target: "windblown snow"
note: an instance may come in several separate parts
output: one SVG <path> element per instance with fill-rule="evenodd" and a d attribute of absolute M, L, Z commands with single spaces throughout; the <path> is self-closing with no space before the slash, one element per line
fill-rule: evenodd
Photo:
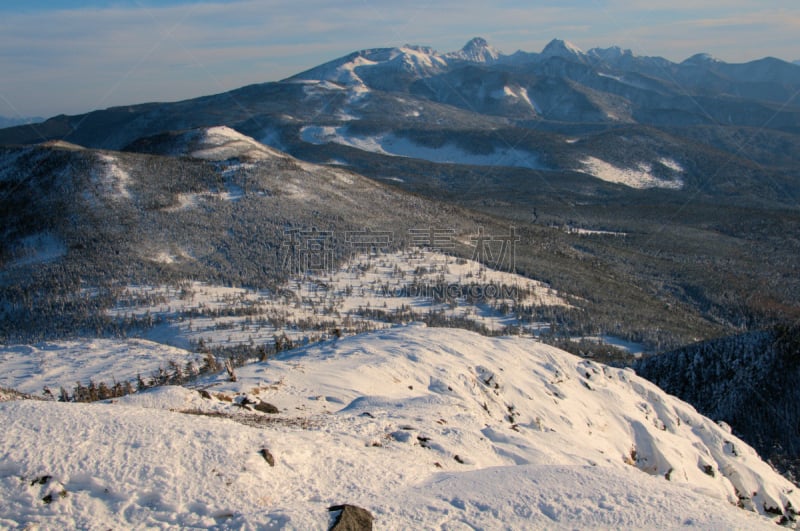
<path fill-rule="evenodd" d="M 467 331 L 410 325 L 307 347 L 237 369 L 236 383 L 220 375 L 196 382 L 203 392 L 181 387 L 165 387 L 110 402 L 89 405 L 22 400 L 0 402 L 0 418 L 6 429 L 0 441 L 0 527 L 105 528 L 193 527 L 327 529 L 329 505 L 351 502 L 373 512 L 376 529 L 552 528 L 775 528 L 770 521 L 800 504 L 792 485 L 759 459 L 753 450 L 726 430 L 628 370 L 608 368 L 525 338 L 486 338 Z M 262 413 L 252 408 L 269 403 L 278 413 Z"/>

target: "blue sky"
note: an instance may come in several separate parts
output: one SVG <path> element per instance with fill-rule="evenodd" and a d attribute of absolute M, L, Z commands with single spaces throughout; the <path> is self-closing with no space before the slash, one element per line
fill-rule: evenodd
<path fill-rule="evenodd" d="M 161 0 L 115 1 L 31 0 L 0 2 L 0 116 L 74 114 L 111 106 L 153 101 L 170 101 L 221 92 L 251 83 L 277 80 L 361 48 L 421 44 L 446 52 L 460 48 L 470 37 L 481 36 L 505 53 L 540 50 L 552 38 L 563 38 L 584 49 L 620 45 L 642 55 L 660 55 L 677 62 L 700 51 L 730 62 L 742 62 L 770 55 L 789 60 L 800 59 L 800 3 L 795 0 L 689 0 L 570 0 L 537 2 L 505 1 L 490 3 L 474 0 L 408 0 L 272 1 L 235 0 L 217 1 Z"/>

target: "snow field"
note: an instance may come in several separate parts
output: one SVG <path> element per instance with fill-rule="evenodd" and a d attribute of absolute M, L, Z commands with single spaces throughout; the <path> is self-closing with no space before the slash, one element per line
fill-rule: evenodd
<path fill-rule="evenodd" d="M 168 386 L 105 403 L 85 405 L 19 400 L 0 404 L 2 424 L 15 427 L 0 440 L 0 527 L 41 526 L 68 528 L 153 528 L 184 527 L 327 529 L 327 506 L 351 502 L 373 512 L 376 528 L 522 528 L 531 529 L 610 528 L 628 529 L 688 527 L 744 529 L 774 528 L 767 510 L 800 503 L 792 485 L 775 473 L 735 436 L 627 370 L 611 369 L 523 338 L 489 338 L 465 331 L 412 326 L 356 336 L 284 353 L 277 358 L 237 369 L 237 383 L 218 375 L 198 382 L 208 399 L 196 390 Z M 260 400 L 277 406 L 279 414 L 263 414 L 249 408 Z M 266 448 L 274 458 L 273 467 L 259 454 Z M 41 499 L 52 493 L 50 504 Z"/>
<path fill-rule="evenodd" d="M 590 156 L 583 159 L 581 163 L 584 168 L 585 172 L 604 181 L 621 184 L 637 189 L 658 188 L 673 189 L 678 190 L 683 188 L 683 180 L 679 177 L 672 180 L 666 180 L 652 174 L 652 165 L 645 163 L 639 163 L 636 167 L 626 168 L 621 168 L 595 157 Z M 678 163 L 668 159 L 660 159 L 658 162 L 676 173 L 680 173 L 682 169 Z"/>
<path fill-rule="evenodd" d="M 71 391 L 77 382 L 85 385 L 91 380 L 98 384 L 102 382 L 111 385 L 113 381 L 123 382 L 135 380 L 138 374 L 147 379 L 160 368 L 166 368 L 170 362 L 176 362 L 182 369 L 188 363 L 199 363 L 198 355 L 181 349 L 141 339 L 116 340 L 108 339 L 85 339 L 47 342 L 35 345 L 0 346 L 0 386 L 21 392 L 40 396 L 45 385 L 57 396 L 61 385 Z"/>
<path fill-rule="evenodd" d="M 414 158 L 437 163 L 448 163 L 487 166 L 507 166 L 537 169 L 541 167 L 536 154 L 520 149 L 495 149 L 491 154 L 477 154 L 468 152 L 453 144 L 446 144 L 442 147 L 434 148 L 418 144 L 406 138 L 399 137 L 391 133 L 368 136 L 351 135 L 345 126 L 304 126 L 301 130 L 301 140 L 314 144 L 334 143 L 384 155 Z M 523 97 L 521 91 L 519 96 L 514 97 Z"/>
<path fill-rule="evenodd" d="M 248 136 L 242 134 L 227 126 L 218 126 L 200 130 L 189 155 L 196 158 L 209 160 L 222 161 L 237 158 L 251 162 L 261 160 L 277 158 L 287 158 L 288 156 L 265 145 Z"/>
<path fill-rule="evenodd" d="M 276 293 L 193 283 L 184 290 L 168 287 L 130 286 L 125 300 L 110 312 L 117 317 L 150 315 L 165 318 L 168 322 L 147 332 L 147 339 L 186 348 L 202 339 L 211 339 L 213 344 L 239 344 L 272 342 L 274 335 L 285 333 L 296 342 L 316 333 L 313 329 L 303 330 L 301 324 L 315 323 L 321 326 L 316 332 L 328 333 L 331 327 L 388 327 L 388 323 L 380 319 L 361 316 L 362 310 L 371 309 L 390 313 L 404 308 L 419 313 L 442 310 L 447 317 L 463 317 L 494 330 L 500 330 L 509 325 L 519 325 L 528 333 L 535 333 L 541 326 L 536 323 L 522 323 L 512 316 L 503 314 L 499 308 L 504 303 L 513 306 L 514 301 L 505 297 L 509 290 L 517 290 L 518 304 L 540 306 L 570 306 L 566 299 L 543 283 L 505 272 L 488 269 L 471 260 L 460 260 L 444 254 L 420 250 L 398 252 L 375 256 L 359 255 L 336 271 L 294 279 Z M 465 286 L 470 284 L 499 286 L 486 291 L 492 295 L 474 304 L 459 296 L 455 305 L 433 300 L 436 286 Z M 224 317 L 210 316 L 214 311 L 247 308 L 251 315 Z M 206 316 L 181 317 L 195 310 L 206 310 Z"/>
<path fill-rule="evenodd" d="M 31 345 L 0 345 L 0 386 L 39 396 L 46 385 L 55 395 L 63 385 L 69 392 L 77 384 L 135 381 L 138 374 L 147 380 L 172 362 L 183 368 L 189 362 L 200 365 L 199 355 L 192 353 L 201 341 L 209 346 L 274 345 L 275 337 L 284 334 L 297 345 L 326 336 L 335 328 L 347 331 L 389 328 L 393 324 L 381 318 L 360 315 L 369 308 L 390 314 L 403 310 L 424 314 L 430 311 L 441 311 L 448 317 L 463 318 L 498 332 L 508 326 L 520 326 L 522 333 L 536 334 L 544 324 L 521 322 L 501 309 L 503 304 L 513 307 L 515 301 L 506 297 L 510 290 L 517 290 L 519 305 L 566 306 L 566 299 L 543 283 L 505 272 L 488 269 L 470 260 L 462 260 L 439 253 L 417 250 L 374 256 L 358 256 L 335 272 L 294 279 L 276 292 L 207 285 L 196 281 L 183 287 L 159 286 L 130 286 L 109 314 L 120 319 L 151 319 L 159 324 L 144 329 L 140 339 L 80 339 Z M 470 285 L 497 286 L 486 290 L 491 296 L 471 303 L 460 295 L 454 303 L 434 300 L 433 295 L 447 293 L 438 286 Z M 183 258 L 164 252 L 151 257 L 162 262 Z"/>

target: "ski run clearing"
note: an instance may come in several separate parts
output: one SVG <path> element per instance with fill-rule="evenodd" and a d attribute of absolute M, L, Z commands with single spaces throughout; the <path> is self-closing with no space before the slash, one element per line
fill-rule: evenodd
<path fill-rule="evenodd" d="M 163 387 L 104 403 L 84 404 L 11 399 L 0 404 L 4 434 L 0 441 L 0 528 L 85 529 L 206 528 L 233 529 L 328 529 L 330 505 L 351 503 L 371 511 L 377 529 L 644 529 L 690 527 L 725 529 L 775 529 L 774 522 L 800 504 L 800 494 L 758 457 L 752 449 L 728 431 L 628 370 L 608 368 L 526 338 L 488 338 L 468 331 L 412 325 L 320 343 L 237 369 L 236 383 L 219 374 L 195 382 L 195 388 Z M 279 412 L 265 414 L 255 409 L 266 403 Z"/>

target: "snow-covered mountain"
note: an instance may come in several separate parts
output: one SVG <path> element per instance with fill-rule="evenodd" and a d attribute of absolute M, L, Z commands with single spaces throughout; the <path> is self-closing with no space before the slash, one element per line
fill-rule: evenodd
<path fill-rule="evenodd" d="M 540 58 L 547 58 L 556 57 L 580 62 L 585 61 L 586 55 L 580 48 L 570 42 L 559 39 L 552 39 L 543 49 L 539 55 Z"/>
<path fill-rule="evenodd" d="M 0 129 L 0 328 L 2 365 L 11 368 L 0 384 L 39 394 L 44 383 L 96 378 L 112 386 L 168 363 L 194 367 L 204 351 L 241 360 L 260 357 L 258 348 L 299 343 L 417 320 L 512 334 L 535 335 L 588 357 L 609 354 L 608 341 L 626 340 L 652 352 L 800 316 L 798 275 L 800 168 L 800 68 L 772 57 L 737 65 L 698 56 L 679 63 L 616 48 L 582 50 L 556 38 L 539 53 L 502 54 L 479 37 L 448 54 L 418 45 L 360 50 L 287 79 L 179 102 L 141 104 L 53 118 L 35 127 Z M 278 435 L 306 452 L 290 460 L 281 492 L 295 495 L 286 513 L 296 527 L 311 527 L 312 512 L 328 502 L 333 478 L 310 487 L 302 457 L 321 470 L 310 449 L 330 434 L 345 457 L 325 454 L 347 480 L 345 488 L 393 527 L 409 527 L 413 517 L 468 518 L 483 527 L 534 521 L 535 526 L 667 527 L 691 523 L 707 526 L 751 528 L 728 502 L 793 517 L 774 477 L 730 434 L 632 377 L 557 354 L 536 343 L 391 332 L 305 352 L 292 360 L 313 377 L 283 394 L 271 374 L 283 371 L 279 363 L 240 369 L 238 384 L 203 381 L 225 398 L 203 399 L 193 391 L 173 388 L 95 407 L 31 403 L 7 406 L 32 429 L 78 439 L 77 431 L 101 434 L 119 408 L 197 409 L 229 415 L 236 393 L 268 396 L 260 377 L 283 410 Z M 0 486 L 20 511 L 28 501 L 68 491 L 59 519 L 81 514 L 89 496 L 101 515 L 144 516 L 177 525 L 214 525 L 232 514 L 244 522 L 284 522 L 272 496 L 257 515 L 246 494 L 257 481 L 237 474 L 243 463 L 215 446 L 226 473 L 215 464 L 198 472 L 223 490 L 201 503 L 205 486 L 190 469 L 129 476 L 112 457 L 95 475 L 73 475 L 71 456 L 59 457 L 62 469 L 48 472 L 45 460 L 17 453 L 0 463 Z M 484 278 L 461 268 L 470 255 L 489 265 L 515 242 L 513 268 L 535 284 L 536 301 L 483 303 L 457 296 L 377 298 L 374 294 L 425 279 L 423 286 L 464 286 Z M 130 462 L 152 461 L 133 447 L 159 446 L 155 424 L 182 423 L 174 446 L 199 462 L 200 440 L 236 426 L 244 440 L 276 444 L 270 433 L 203 416 L 191 424 L 174 411 L 130 415 L 134 436 L 121 424 L 108 432 L 130 443 Z M 361 241 L 378 231 L 392 254 L 444 243 L 449 262 L 440 270 L 428 263 L 347 262 Z M 358 370 L 383 383 L 382 399 L 360 379 L 332 382 L 310 369 L 346 351 L 358 360 Z M 392 475 L 380 453 L 375 495 L 358 488 L 373 457 L 360 454 L 365 443 L 378 442 L 404 465 L 415 458 L 411 472 Z M 421 368 L 407 395 L 384 396 L 397 383 L 376 372 L 353 345 L 380 358 L 399 381 Z M 486 394 L 486 409 L 464 385 L 487 367 L 499 388 L 475 382 Z M 424 504 L 420 486 L 473 493 Z M 158 493 L 163 481 L 198 480 L 182 497 Z M 325 279 L 291 281 L 320 257 Z M 558 474 L 575 479 L 566 489 L 587 494 L 576 502 L 552 480 Z M 420 352 L 415 363 L 402 354 L 424 342 L 441 371 Z M 715 502 L 677 485 L 688 478 L 718 498 Z M 35 437 L 25 430 L 12 430 L 19 449 Z M 132 356 L 110 366 L 98 351 Z M 66 421 L 49 432 L 44 423 L 56 411 Z M 614 488 L 598 495 L 584 485 L 599 482 Z M 559 382 L 542 360 L 572 377 Z M 83 363 L 84 346 L 90 344 L 96 363 Z M 526 499 L 518 516 L 506 500 Z M 411 508 L 394 508 L 387 499 L 408 500 Z M 528 488 L 543 488 L 541 497 L 525 498 Z M 327 435 L 306 432 L 318 422 Z M 11 475 L 27 477 L 24 491 Z M 87 526 L 66 519 L 60 527 Z M 335 268 L 350 264 L 349 278 Z M 454 346 L 447 362 L 442 344 Z M 245 448 L 222 438 L 236 453 Z M 188 349 L 177 351 L 144 340 Z"/>
<path fill-rule="evenodd" d="M 457 59 L 477 63 L 490 63 L 499 59 L 502 54 L 497 49 L 492 46 L 483 38 L 479 37 L 475 37 L 468 42 L 461 50 L 449 53 L 444 56 L 447 58 Z"/>
<path fill-rule="evenodd" d="M 97 310 L 117 298 L 95 297 L 93 290 L 83 291 L 69 271 L 80 272 L 81 281 L 96 287 L 108 280 L 120 287 L 119 281 L 136 277 L 160 284 L 163 279 L 215 278 L 237 270 L 249 277 L 246 285 L 266 287 L 292 272 L 282 264 L 287 252 L 281 242 L 288 237 L 287 220 L 301 228 L 323 227 L 338 234 L 367 228 L 396 230 L 396 238 L 387 244 L 390 249 L 407 240 L 410 227 L 442 224 L 468 240 L 467 220 L 442 210 L 440 205 L 375 182 L 344 169 L 304 163 L 226 128 L 211 128 L 146 138 L 135 147 L 155 153 L 171 152 L 172 156 L 79 149 L 66 144 L 0 148 L 0 189 L 5 206 L 0 212 L 6 232 L 0 254 L 2 270 L 0 328 L 13 337 L 45 335 L 70 336 L 76 315 L 107 321 Z M 16 304 L 20 293 L 29 289 L 49 294 L 32 307 Z M 330 258 L 341 260 L 349 251 L 342 242 Z M 88 302 L 95 310 L 81 311 Z M 69 298 L 76 306 L 63 307 Z M 97 275 L 96 264 L 105 264 Z M 409 219 L 401 223 L 395 216 Z"/>
<path fill-rule="evenodd" d="M 0 439 L 0 496 L 0 526 L 44 525 L 66 528 L 178 526 L 325 529 L 328 525 L 327 507 L 344 503 L 359 505 L 374 514 L 376 528 L 444 527 L 570 528 L 574 527 L 655 528 L 683 527 L 774 528 L 770 521 L 794 519 L 800 500 L 794 486 L 771 470 L 746 444 L 686 404 L 667 395 L 629 370 L 613 369 L 525 339 L 487 338 L 469 332 L 413 326 L 327 342 L 236 370 L 236 383 L 220 376 L 196 383 L 201 388 L 166 387 L 95 405 L 14 400 L 0 404 L 3 426 L 15 426 Z"/>
<path fill-rule="evenodd" d="M 94 112 L 82 117 L 55 117 L 38 126 L 35 131 L 20 127 L 0 132 L 0 143 L 40 142 L 42 137 L 63 139 L 89 147 L 120 149 L 141 138 L 170 131 L 226 125 L 257 139 L 297 134 L 292 128 L 299 120 L 307 125 L 331 125 L 330 121 L 382 124 L 389 129 L 418 126 L 489 128 L 504 124 L 525 129 L 545 123 L 556 130 L 575 129 L 622 123 L 652 126 L 718 126 L 722 124 L 760 127 L 767 122 L 773 129 L 790 130 L 797 127 L 798 115 L 793 105 L 785 106 L 800 86 L 800 72 L 792 64 L 772 57 L 741 64 L 728 64 L 699 53 L 678 64 L 659 57 L 646 57 L 618 47 L 592 48 L 587 53 L 565 40 L 553 39 L 539 53 L 519 51 L 506 56 L 482 38 L 476 37 L 459 50 L 443 54 L 429 47 L 415 45 L 359 50 L 281 81 L 250 86 L 224 94 L 170 104 L 151 104 Z M 282 139 L 288 146 L 294 139 Z M 441 103 L 451 112 L 442 112 Z"/>
<path fill-rule="evenodd" d="M 422 46 L 406 45 L 398 48 L 386 48 L 363 50 L 295 75 L 287 80 L 296 82 L 302 80 L 331 82 L 348 87 L 365 87 L 381 90 L 390 90 L 406 86 L 417 80 L 426 78 L 446 70 L 449 64 L 446 58 L 431 48 Z"/>
<path fill-rule="evenodd" d="M 78 117 L 55 117 L 31 130 L 23 127 L 0 131 L 0 143 L 38 142 L 43 138 L 63 139 L 89 147 L 123 149 L 142 139 L 180 130 L 225 126 L 303 158 L 320 150 L 308 146 L 307 128 L 346 127 L 358 130 L 358 137 L 375 137 L 398 132 L 424 149 L 434 148 L 426 137 L 431 129 L 446 131 L 452 141 L 468 132 L 496 131 L 498 127 L 513 127 L 524 137 L 531 129 L 559 131 L 571 135 L 622 124 L 672 128 L 669 134 L 678 134 L 674 126 L 730 126 L 760 127 L 765 123 L 782 133 L 796 129 L 800 115 L 792 105 L 784 105 L 800 87 L 800 72 L 791 63 L 769 58 L 738 65 L 709 59 L 701 53 L 677 64 L 659 57 L 645 57 L 617 47 L 590 49 L 587 53 L 565 40 L 553 39 L 538 54 L 520 51 L 507 56 L 478 36 L 457 51 L 443 54 L 429 47 L 413 45 L 361 50 L 318 66 L 282 81 L 250 86 L 224 94 L 169 104 L 151 104 L 101 111 Z M 570 154 L 552 157 L 548 170 L 576 170 L 576 164 L 565 162 L 584 159 L 586 155 L 608 161 L 605 153 Z M 721 141 L 712 148 L 723 148 L 740 157 L 741 152 Z M 639 164 L 653 161 L 633 161 L 622 169 L 636 170 Z M 477 143 L 466 155 L 482 154 Z M 333 158 L 347 160 L 347 149 Z M 788 152 L 767 147 L 758 151 Z M 697 169 L 698 179 L 708 171 Z"/>
<path fill-rule="evenodd" d="M 126 147 L 126 151 L 141 152 L 169 156 L 187 156 L 203 160 L 218 161 L 223 161 L 235 159 L 244 162 L 253 162 L 270 159 L 281 159 L 287 162 L 291 159 L 288 155 L 265 145 L 227 126 L 219 126 L 186 131 L 168 132 L 152 137 L 142 138 Z"/>
<path fill-rule="evenodd" d="M 328 81 L 345 85 L 356 85 L 360 84 L 390 86 L 380 77 L 388 75 L 395 81 L 400 73 L 412 78 L 421 79 L 443 72 L 455 65 L 465 62 L 472 63 L 491 63 L 498 60 L 503 55 L 482 37 L 476 37 L 467 42 L 461 50 L 443 54 L 429 47 L 410 45 L 394 48 L 384 48 L 363 50 L 324 64 L 293 76 L 288 80 L 309 80 Z"/>
<path fill-rule="evenodd" d="M 308 213 L 307 224 L 372 224 L 370 216 L 337 214 L 341 203 L 305 208 L 319 197 L 316 177 L 325 173 L 341 184 L 336 196 L 368 198 L 336 176 L 350 171 L 437 200 L 443 198 L 463 208 L 484 210 L 511 226 L 526 225 L 533 235 L 518 256 L 528 275 L 582 284 L 586 293 L 613 283 L 602 299 L 585 297 L 596 304 L 591 319 L 613 307 L 614 316 L 602 320 L 605 331 L 631 323 L 623 308 L 643 303 L 631 286 L 652 282 L 644 303 L 658 316 L 677 303 L 697 312 L 670 329 L 669 337 L 704 338 L 769 314 L 770 304 L 794 306 L 800 286 L 776 284 L 770 278 L 793 278 L 791 271 L 756 272 L 765 252 L 778 269 L 796 254 L 790 244 L 773 245 L 770 238 L 795 233 L 795 221 L 775 209 L 796 207 L 800 112 L 790 98 L 800 87 L 796 67 L 773 58 L 739 65 L 686 66 L 616 48 L 580 50 L 559 39 L 547 44 L 548 53 L 502 55 L 478 37 L 453 55 L 414 45 L 359 51 L 281 82 L 251 85 L 226 93 L 177 102 L 144 104 L 53 118 L 33 129 L 24 127 L 0 130 L 0 143 L 22 144 L 53 140 L 40 148 L 1 148 L 0 216 L 6 228 L 0 262 L 13 267 L 26 287 L 31 278 L 19 266 L 61 267 L 59 261 L 97 250 L 105 264 L 112 255 L 145 260 L 145 266 L 128 268 L 125 274 L 169 265 L 169 273 L 181 278 L 223 267 L 225 282 L 261 286 L 275 274 L 283 228 L 298 210 Z M 589 246 L 544 233 L 556 226 L 580 227 L 594 234 L 644 234 L 649 251 L 626 266 L 615 248 L 597 239 Z M 764 293 L 743 306 L 720 290 L 716 274 L 720 267 L 746 285 L 745 293 Z M 711 242 L 722 247 L 713 267 L 694 269 L 686 282 L 681 264 L 696 263 L 695 251 Z M 18 318 L 29 304 L 0 305 L 0 321 L 12 330 L 32 320 Z M 209 208 L 199 227 L 226 251 L 219 253 L 186 233 L 204 208 Z M 716 238 L 717 232 L 744 234 L 738 220 L 778 219 L 752 227 L 744 242 Z M 208 218 L 229 229 L 231 213 L 247 209 L 242 233 L 216 231 Z M 664 226 L 673 227 L 672 257 L 659 251 Z M 470 214 L 448 214 L 447 226 L 479 225 Z M 255 202 L 271 202 L 271 222 L 269 231 Z M 93 152 L 96 148 L 144 152 L 158 157 L 134 157 L 131 153 Z M 308 178 L 280 180 L 283 171 L 307 172 Z M 672 216 L 688 197 L 695 212 Z M 652 339 L 660 333 L 649 329 L 623 332 Z M 542 255 L 536 245 L 553 237 L 559 240 Z M 384 202 L 372 212 L 402 212 Z M 67 150 L 65 142 L 88 147 L 85 153 Z M 103 215 L 76 225 L 89 211 Z M 765 207 L 753 215 L 737 208 Z M 82 275 L 68 275 L 76 290 Z M 244 241 L 243 234 L 257 238 L 258 246 Z M 146 232 L 151 228 L 159 233 L 156 243 Z M 37 279 L 47 283 L 54 275 L 43 273 Z M 8 287 L 14 301 L 26 298 Z M 237 263 L 245 254 L 254 266 Z M 296 158 L 274 153 L 275 147 Z M 599 259 L 605 268 L 589 266 Z"/>
<path fill-rule="evenodd" d="M 681 65 L 690 66 L 706 66 L 721 62 L 719 59 L 707 53 L 702 52 L 693 55 L 689 57 L 680 63 Z"/>
<path fill-rule="evenodd" d="M 800 112 L 793 98 L 800 86 L 800 72 L 795 65 L 769 58 L 740 65 L 702 60 L 677 63 L 616 48 L 581 50 L 561 39 L 552 40 L 541 53 L 501 54 L 479 36 L 453 54 L 415 45 L 360 50 L 280 82 L 255 84 L 225 93 L 180 102 L 143 104 L 96 111 L 80 116 L 57 116 L 33 128 L 21 127 L 0 130 L 1 144 L 31 144 L 46 139 L 101 149 L 144 151 L 176 159 L 176 154 L 239 159 L 239 163 L 272 155 L 266 144 L 307 162 L 338 166 L 418 194 L 450 200 L 468 208 L 487 209 L 514 225 L 532 219 L 531 210 L 546 211 L 547 223 L 627 233 L 634 218 L 637 232 L 648 219 L 655 226 L 702 222 L 706 210 L 677 217 L 667 214 L 671 201 L 703 202 L 719 218 L 719 204 L 793 208 L 797 205 Z M 16 214 L 31 197 L 27 189 L 9 183 L 4 222 L 26 221 L 42 230 L 7 231 L 11 244 L 0 247 L 0 258 L 17 265 L 29 257 L 65 256 L 46 220 L 31 222 L 32 211 Z M 661 263 L 617 270 L 612 276 L 627 285 L 651 278 L 661 307 L 678 301 L 707 310 L 709 293 L 716 300 L 716 280 L 665 287 L 652 271 L 694 262 L 694 256 L 668 260 L 653 248 Z M 170 209 L 198 197 L 240 198 L 239 190 L 185 184 L 180 193 L 153 200 L 157 213 L 163 199 Z M 738 276 L 760 280 L 747 291 L 769 292 L 757 306 L 792 304 L 784 289 L 764 276 Z M 712 326 L 736 326 L 752 316 L 733 317 L 741 307 L 722 295 Z M 112 176 L 97 182 L 99 189 L 120 183 L 125 164 L 113 164 L 106 161 L 98 173 Z M 39 171 L 36 164 L 18 166 L 16 154 L 9 154 L 0 172 Z M 705 240 L 710 224 L 672 232 L 678 242 L 690 234 Z M 783 253 L 786 245 L 770 245 L 761 233 L 746 237 L 768 247 L 767 253 Z M 794 221 L 772 223 L 765 224 L 777 234 L 793 234 Z M 725 221 L 776 215 L 772 210 L 753 216 L 740 212 L 724 213 Z M 577 255 L 602 255 L 616 263 L 614 251 L 579 248 Z M 535 275 L 549 266 L 530 263 L 528 271 Z M 757 262 L 731 265 L 732 274 Z M 740 227 L 724 227 L 725 234 L 740 234 Z M 709 275 L 715 268 L 700 268 L 692 274 Z M 157 252 L 157 256 L 183 256 L 191 253 Z M 684 249 L 704 248 L 705 241 L 697 241 Z M 48 172 L 61 186 L 68 184 L 55 173 Z M 630 212 L 644 204 L 642 216 Z M 793 279 L 790 271 L 774 274 Z M 626 319 L 610 319 L 608 327 Z M 690 337 L 708 337 L 705 330 Z M 234 166 L 243 175 L 247 167 Z"/>

